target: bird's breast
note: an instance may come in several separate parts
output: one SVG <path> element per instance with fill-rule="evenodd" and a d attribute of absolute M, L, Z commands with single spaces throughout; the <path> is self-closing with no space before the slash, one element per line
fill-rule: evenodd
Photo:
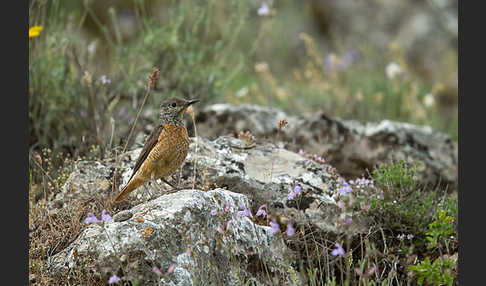
<path fill-rule="evenodd" d="M 163 130 L 159 136 L 157 144 L 149 155 L 150 160 L 157 177 L 161 176 L 163 177 L 168 176 L 177 170 L 183 163 L 189 150 L 189 139 L 187 131 L 185 127 L 175 126 L 176 125 L 165 124 Z"/>

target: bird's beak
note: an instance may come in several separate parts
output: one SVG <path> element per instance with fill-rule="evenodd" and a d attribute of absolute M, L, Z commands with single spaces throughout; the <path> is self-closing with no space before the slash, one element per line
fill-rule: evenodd
<path fill-rule="evenodd" d="M 189 106 L 200 101 L 199 99 L 190 99 L 189 101 L 188 99 L 186 105 Z"/>

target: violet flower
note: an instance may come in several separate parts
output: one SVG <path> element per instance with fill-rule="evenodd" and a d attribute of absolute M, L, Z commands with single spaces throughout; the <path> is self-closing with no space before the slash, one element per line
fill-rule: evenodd
<path fill-rule="evenodd" d="M 331 255 L 336 256 L 340 255 L 344 255 L 345 253 L 344 249 L 342 247 L 339 243 L 335 243 L 336 249 L 334 249 L 331 253 Z"/>

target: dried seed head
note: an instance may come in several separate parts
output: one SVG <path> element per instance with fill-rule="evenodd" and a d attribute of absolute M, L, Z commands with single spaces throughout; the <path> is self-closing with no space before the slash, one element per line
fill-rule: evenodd
<path fill-rule="evenodd" d="M 155 68 L 151 75 L 149 77 L 149 88 L 152 88 L 154 84 L 158 77 L 160 70 L 157 68 Z"/>

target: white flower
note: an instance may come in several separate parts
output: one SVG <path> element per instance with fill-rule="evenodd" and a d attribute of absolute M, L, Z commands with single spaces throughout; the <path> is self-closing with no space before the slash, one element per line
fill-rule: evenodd
<path fill-rule="evenodd" d="M 95 52 L 96 48 L 96 44 L 94 42 L 92 43 L 87 46 L 87 50 L 89 54 L 93 54 Z"/>
<path fill-rule="evenodd" d="M 247 87 L 243 87 L 243 88 L 239 90 L 236 94 L 237 97 L 242 97 L 248 94 L 249 90 Z"/>
<path fill-rule="evenodd" d="M 101 82 L 103 85 L 111 83 L 111 81 L 106 75 L 102 75 L 101 78 Z"/>
<path fill-rule="evenodd" d="M 402 75 L 403 72 L 399 64 L 395 63 L 396 62 L 392 62 L 388 64 L 385 71 L 387 76 L 389 79 L 393 79 L 398 76 Z"/>
<path fill-rule="evenodd" d="M 423 100 L 423 102 L 426 107 L 430 107 L 434 105 L 435 104 L 435 100 L 433 94 L 429 93 L 427 94 L 426 94 Z"/>
<path fill-rule="evenodd" d="M 267 3 L 265 2 L 263 2 L 261 7 L 257 10 L 257 14 L 260 16 L 264 16 L 269 15 L 270 11 L 270 10 Z"/>

